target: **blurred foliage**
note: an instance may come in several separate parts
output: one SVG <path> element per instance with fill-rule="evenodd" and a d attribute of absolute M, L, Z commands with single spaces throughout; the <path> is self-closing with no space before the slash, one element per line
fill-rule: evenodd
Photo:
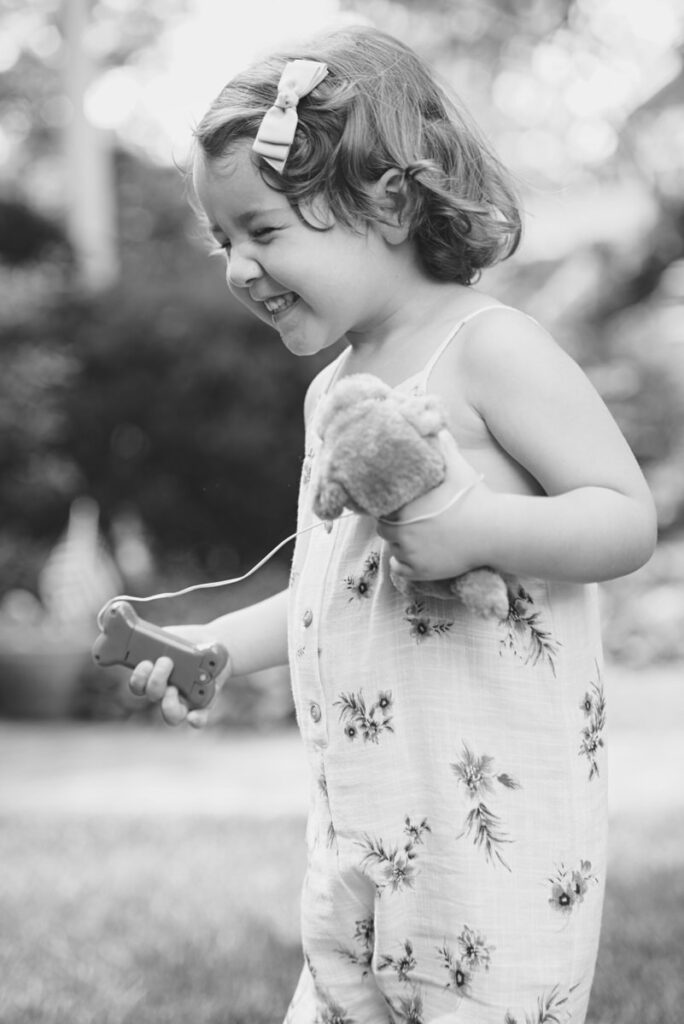
<path fill-rule="evenodd" d="M 0 337 L 4 370 L 0 384 L 0 406 L 4 429 L 0 446 L 0 511 L 5 535 L 52 539 L 62 530 L 72 498 L 85 491 L 100 503 L 105 529 L 120 512 L 133 506 L 141 517 L 160 557 L 191 552 L 199 565 L 214 572 L 233 571 L 253 560 L 293 527 L 303 439 L 302 404 L 313 361 L 294 361 L 269 329 L 236 313 L 223 286 L 221 263 L 208 264 L 206 253 L 192 237 L 197 232 L 174 171 L 147 166 L 127 154 L 118 155 L 121 204 L 122 273 L 120 286 L 108 293 L 90 297 L 66 291 L 30 308 L 20 320 L 2 324 Z M 26 566 L 20 579 L 2 564 L 2 589 L 29 584 Z"/>
<path fill-rule="evenodd" d="M 103 529 L 113 543 L 124 519 L 139 522 L 156 570 L 143 584 L 149 591 L 243 572 L 294 528 L 297 481 L 303 442 L 302 403 L 307 383 L 329 357 L 293 359 L 270 329 L 247 318 L 226 291 L 221 260 L 209 260 L 177 168 L 161 165 L 121 137 L 114 153 L 120 279 L 107 293 L 86 294 L 78 286 L 76 259 L 66 237 L 60 134 L 70 115 L 59 88 L 63 53 L 59 5 L 46 0 L 30 7 L 7 0 L 0 14 L 0 595 L 20 587 L 35 592 L 39 568 L 64 527 L 72 500 L 82 493 L 93 496 L 101 508 Z M 487 274 L 482 285 L 540 318 L 586 369 L 624 430 L 656 493 L 665 554 L 628 580 L 605 587 L 607 647 L 612 656 L 638 662 L 681 656 L 679 581 L 674 573 L 684 529 L 684 151 L 682 74 L 661 91 L 644 89 L 643 101 L 608 105 L 610 89 L 619 85 L 620 53 L 611 66 L 606 27 L 593 0 L 463 0 L 457 16 L 448 0 L 360 0 L 343 4 L 414 44 L 464 96 L 506 157 L 515 155 L 531 199 L 548 198 L 561 182 L 585 183 L 590 200 L 553 240 Z M 93 8 L 92 42 L 103 68 L 133 61 L 188 5 L 156 3 L 146 7 L 102 1 Z M 576 233 L 578 218 L 590 222 L 626 183 L 649 211 L 637 232 L 606 237 Z M 581 106 L 601 69 L 615 76 L 595 85 L 598 116 L 588 116 Z M 200 617 L 196 597 L 177 617 Z M 19 51 L 8 56 L 13 31 Z M 287 550 L 275 576 L 286 572 Z M 677 57 L 674 35 L 668 56 Z"/>

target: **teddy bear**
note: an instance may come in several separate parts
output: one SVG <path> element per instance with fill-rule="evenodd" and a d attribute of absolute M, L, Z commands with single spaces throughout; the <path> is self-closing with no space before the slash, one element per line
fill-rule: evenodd
<path fill-rule="evenodd" d="M 387 517 L 442 482 L 446 472 L 446 464 L 439 436 L 440 431 L 448 429 L 446 412 L 437 395 L 410 396 L 396 391 L 372 374 L 354 374 L 340 380 L 322 400 L 317 416 L 316 428 L 322 441 L 314 490 L 313 507 L 315 514 L 324 521 L 338 518 L 345 508 L 377 519 Z M 480 568 L 452 579 L 432 581 L 410 580 L 391 574 L 392 584 L 404 595 L 413 601 L 427 596 L 461 601 L 469 610 L 482 617 L 505 621 L 510 609 L 507 583 L 500 574 L 489 568 Z"/>

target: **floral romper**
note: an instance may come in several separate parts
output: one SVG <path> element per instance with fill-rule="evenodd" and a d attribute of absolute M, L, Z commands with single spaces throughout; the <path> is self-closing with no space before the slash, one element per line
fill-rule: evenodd
<path fill-rule="evenodd" d="M 307 439 L 299 502 L 299 531 L 317 525 L 298 537 L 293 561 L 289 624 L 290 659 L 297 716 L 311 768 L 308 866 L 302 897 L 302 931 L 305 965 L 284 1024 L 582 1024 L 585 1018 L 598 946 L 606 863 L 605 703 L 596 587 L 523 578 L 509 584 L 510 611 L 505 622 L 479 619 L 456 602 L 428 598 L 410 602 L 395 590 L 388 576 L 388 553 L 370 517 L 349 514 L 329 524 L 317 520 L 311 507 L 318 444 L 314 415 Z M 420 374 L 399 386 L 400 390 L 423 394 L 431 371 L 462 320 Z M 331 386 L 345 354 L 322 372 Z"/>

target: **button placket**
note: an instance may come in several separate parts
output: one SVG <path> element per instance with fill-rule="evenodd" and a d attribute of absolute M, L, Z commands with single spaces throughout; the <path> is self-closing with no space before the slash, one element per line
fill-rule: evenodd
<path fill-rule="evenodd" d="M 302 525 L 308 528 L 310 521 L 320 528 L 311 530 L 302 560 L 299 583 L 304 582 L 295 599 L 293 607 L 293 625 L 292 648 L 296 658 L 296 678 L 295 695 L 300 718 L 300 725 L 305 738 L 320 750 L 328 746 L 327 709 L 321 672 L 319 627 L 320 621 L 319 611 L 324 605 L 323 597 L 331 564 L 331 544 L 335 543 L 337 521 L 311 520 L 305 517 Z"/>
<path fill-rule="evenodd" d="M 310 741 L 318 748 L 327 746 L 328 739 L 325 703 L 319 665 L 319 641 L 318 632 L 319 618 L 317 610 L 321 605 L 325 581 L 321 576 L 309 577 L 309 581 L 314 585 L 307 590 L 305 601 L 300 605 L 298 613 L 298 629 L 302 653 L 300 678 L 301 682 L 300 694 L 303 728 Z M 308 557 L 316 561 L 316 546 L 328 540 L 323 530 L 315 531 Z"/>

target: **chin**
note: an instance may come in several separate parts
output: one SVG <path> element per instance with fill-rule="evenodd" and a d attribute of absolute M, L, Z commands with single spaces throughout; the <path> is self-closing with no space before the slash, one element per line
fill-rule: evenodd
<path fill-rule="evenodd" d="M 330 346 L 333 343 L 329 341 L 317 341 L 293 335 L 281 334 L 281 339 L 285 347 L 293 354 L 300 357 L 313 356 L 319 353 Z"/>
<path fill-rule="evenodd" d="M 308 345 L 295 341 L 291 341 L 283 339 L 283 342 L 288 351 L 299 357 L 313 356 L 314 355 L 321 351 L 321 347 Z"/>

